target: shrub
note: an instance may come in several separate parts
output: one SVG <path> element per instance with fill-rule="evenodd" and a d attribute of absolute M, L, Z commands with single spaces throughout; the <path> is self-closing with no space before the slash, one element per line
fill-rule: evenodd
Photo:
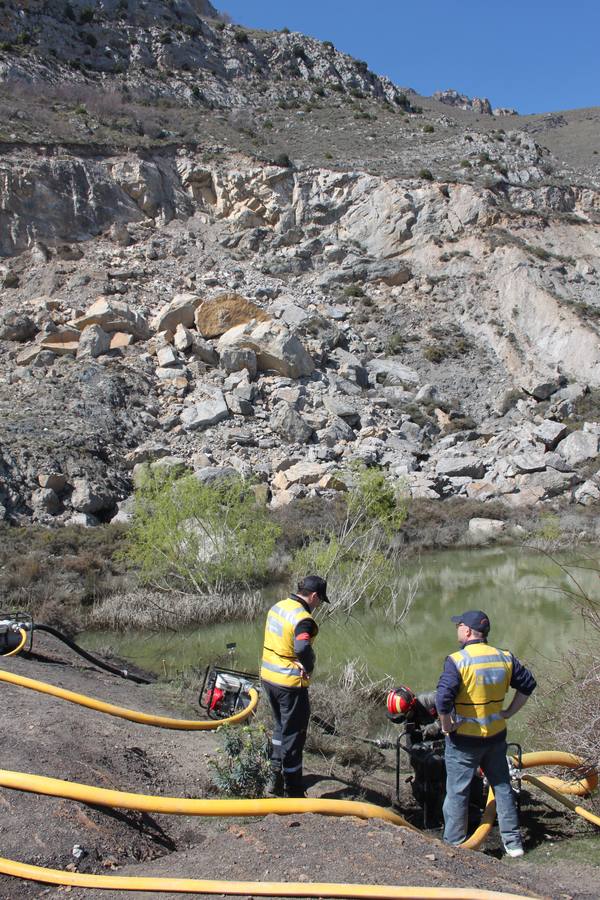
<path fill-rule="evenodd" d="M 348 285 L 344 288 L 342 293 L 347 297 L 363 298 L 366 296 L 365 292 L 363 288 L 360 284 L 354 283 L 355 284 Z"/>
<path fill-rule="evenodd" d="M 265 788 L 270 776 L 269 745 L 265 730 L 262 726 L 225 726 L 218 731 L 223 747 L 217 750 L 215 758 L 208 760 L 212 780 L 218 791 L 229 797 L 259 798 L 264 796 Z"/>
<path fill-rule="evenodd" d="M 265 508 L 257 503 L 250 484 L 237 477 L 226 479 L 214 485 L 204 484 L 192 475 L 178 478 L 149 475 L 136 493 L 134 518 L 128 536 L 127 559 L 138 567 L 142 581 L 164 589 L 194 590 L 200 593 L 220 587 L 261 581 L 267 576 L 269 559 L 274 549 L 279 530 L 270 518 Z"/>
<path fill-rule="evenodd" d="M 249 37 L 247 33 L 241 29 L 236 29 L 234 33 L 234 38 L 237 43 L 241 44 L 245 44 L 249 42 Z"/>
<path fill-rule="evenodd" d="M 435 130 L 432 124 L 427 124 L 423 126 L 423 132 L 426 133 L 434 133 Z"/>
<path fill-rule="evenodd" d="M 400 332 L 394 332 L 388 340 L 385 347 L 385 351 L 387 355 L 395 355 L 405 347 L 406 343 L 406 337 Z"/>
<path fill-rule="evenodd" d="M 437 364 L 442 362 L 447 356 L 445 349 L 441 344 L 430 344 L 425 346 L 423 353 L 424 357 L 429 361 Z"/>
<path fill-rule="evenodd" d="M 93 7 L 84 7 L 81 11 L 79 19 L 79 25 L 88 24 L 92 22 L 94 18 L 94 11 Z"/>
<path fill-rule="evenodd" d="M 337 609 L 349 614 L 355 605 L 391 602 L 397 580 L 398 561 L 392 540 L 406 519 L 407 508 L 398 486 L 391 483 L 380 469 L 358 465 L 354 471 L 354 485 L 348 496 L 344 518 L 334 528 L 324 529 L 321 534 L 296 553 L 293 562 L 293 574 L 298 578 L 310 571 L 316 571 L 330 579 L 332 602 L 327 612 Z"/>
<path fill-rule="evenodd" d="M 419 171 L 419 175 L 418 176 L 419 178 L 432 181 L 434 177 L 432 173 L 429 169 L 424 168 Z"/>
<path fill-rule="evenodd" d="M 273 165 L 278 166 L 284 168 L 292 168 L 293 164 L 287 154 L 279 154 L 273 161 Z"/>

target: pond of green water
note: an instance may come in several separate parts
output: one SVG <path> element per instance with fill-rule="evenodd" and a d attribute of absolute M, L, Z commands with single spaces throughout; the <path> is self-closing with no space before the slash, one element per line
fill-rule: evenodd
<path fill-rule="evenodd" d="M 508 648 L 540 674 L 566 651 L 571 641 L 579 641 L 585 634 L 585 621 L 564 591 L 577 589 L 562 564 L 593 597 L 599 595 L 598 547 L 578 555 L 563 553 L 554 560 L 541 552 L 519 548 L 498 548 L 435 552 L 407 562 L 398 581 L 398 605 L 401 609 L 409 584 L 417 584 L 413 603 L 401 624 L 396 624 L 389 610 L 373 609 L 346 616 L 340 613 L 320 617 L 320 632 L 315 645 L 318 663 L 315 678 L 339 672 L 346 663 L 354 660 L 366 667 L 373 681 L 390 675 L 397 683 L 407 683 L 417 691 L 434 687 L 446 655 L 456 649 L 456 631 L 449 617 L 470 608 L 485 609 L 493 622 L 489 641 Z M 174 633 L 159 634 L 90 632 L 80 637 L 81 643 L 90 650 L 108 649 L 150 671 L 171 676 L 181 670 L 217 662 L 256 673 L 259 667 L 264 621 L 263 615 L 253 623 L 233 622 Z M 265 609 L 286 592 L 265 591 Z M 236 644 L 235 649 L 227 651 L 227 644 Z"/>

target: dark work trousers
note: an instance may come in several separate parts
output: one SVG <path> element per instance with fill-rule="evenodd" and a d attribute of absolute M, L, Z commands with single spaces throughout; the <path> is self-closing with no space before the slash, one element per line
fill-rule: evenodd
<path fill-rule="evenodd" d="M 310 708 L 308 688 L 286 688 L 263 680 L 263 686 L 267 694 L 272 710 L 274 722 L 271 755 L 271 765 L 274 771 L 282 771 L 286 785 L 300 785 L 302 780 L 302 757 L 310 714 Z"/>

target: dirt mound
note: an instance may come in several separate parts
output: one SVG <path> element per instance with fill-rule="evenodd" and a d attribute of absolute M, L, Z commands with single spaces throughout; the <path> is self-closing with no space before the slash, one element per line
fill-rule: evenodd
<path fill-rule="evenodd" d="M 507 863 L 486 854 L 455 850 L 426 835 L 374 820 L 332 819 L 313 815 L 226 820 L 147 815 L 93 807 L 53 798 L 1 790 L 0 803 L 3 809 L 2 856 L 34 864 L 62 869 L 74 864 L 74 845 L 84 848 L 78 871 L 111 874 L 174 876 L 232 880 L 307 881 L 460 887 L 467 886 L 540 897 L 591 900 L 600 894 L 600 870 L 580 865 L 562 870 L 525 861 Z M 116 789 L 161 795 L 203 797 L 212 793 L 207 777 L 206 757 L 218 744 L 214 734 L 175 732 L 137 725 L 104 715 L 34 692 L 2 683 L 1 726 L 3 767 Z M 173 711 L 174 699 L 168 700 L 164 685 L 137 686 L 57 655 L 55 647 L 39 640 L 37 659 L 2 660 L 2 668 L 132 708 L 189 717 L 190 709 Z M 60 890 L 0 877 L 0 899 L 53 896 Z M 348 798 L 347 786 L 323 773 L 314 777 L 310 795 Z M 72 889 L 73 898 L 114 898 L 131 896 L 125 893 Z"/>

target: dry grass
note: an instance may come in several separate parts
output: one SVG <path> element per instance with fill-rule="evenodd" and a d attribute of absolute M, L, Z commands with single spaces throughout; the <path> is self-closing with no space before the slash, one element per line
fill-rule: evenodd
<path fill-rule="evenodd" d="M 244 591 L 233 593 L 194 594 L 173 592 L 167 593 L 137 589 L 125 594 L 116 594 L 102 598 L 94 604 L 89 623 L 95 627 L 118 631 L 137 629 L 148 631 L 162 631 L 196 625 L 207 625 L 237 620 L 252 621 L 262 610 L 264 605 L 260 591 Z"/>

